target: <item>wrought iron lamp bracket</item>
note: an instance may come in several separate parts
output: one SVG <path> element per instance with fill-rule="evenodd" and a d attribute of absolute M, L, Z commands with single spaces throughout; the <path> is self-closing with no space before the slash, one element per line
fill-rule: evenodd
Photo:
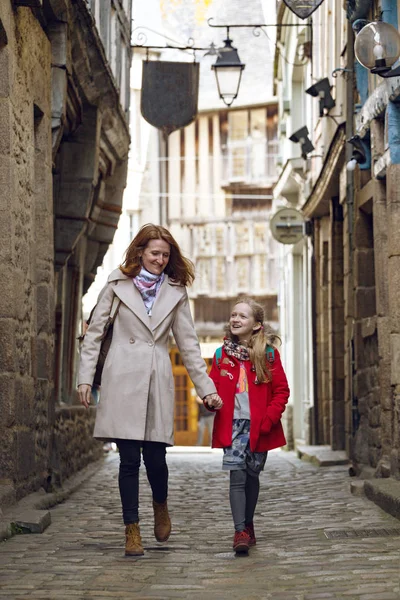
<path fill-rule="evenodd" d="M 333 78 L 337 78 L 339 73 L 342 74 L 348 73 L 352 73 L 354 69 L 350 69 L 341 67 L 336 67 L 332 72 L 332 76 Z"/>
<path fill-rule="evenodd" d="M 207 47 L 201 47 L 195 46 L 193 38 L 188 39 L 186 45 L 182 45 L 168 37 L 145 26 L 140 26 L 132 30 L 132 36 L 138 30 L 136 42 L 131 43 L 131 49 L 146 49 L 146 59 L 148 60 L 149 50 L 170 50 L 193 51 L 204 51 L 208 55 L 219 55 L 218 50 L 213 42 Z M 269 27 L 274 27 L 278 28 L 283 27 L 307 27 L 312 29 L 312 20 L 302 23 L 281 24 L 277 23 L 271 24 L 265 24 L 261 23 L 255 24 L 213 24 L 213 18 L 209 18 L 207 22 L 210 27 L 215 28 L 222 28 L 226 29 L 227 35 L 227 39 L 230 39 L 230 29 L 235 28 L 252 28 L 254 37 L 259 37 L 262 31 L 268 38 L 268 33 L 263 29 Z M 163 45 L 158 45 L 146 44 L 148 37 L 144 31 L 144 29 L 160 36 L 170 41 Z"/>
<path fill-rule="evenodd" d="M 274 27 L 278 28 L 283 27 L 312 27 L 312 22 L 311 18 L 308 22 L 300 23 L 292 23 L 288 24 L 282 23 L 275 23 L 267 24 L 263 23 L 253 24 L 213 24 L 214 18 L 212 17 L 207 20 L 208 25 L 213 28 L 225 28 L 227 32 L 227 36 L 229 40 L 230 29 L 235 28 L 253 28 L 253 35 L 259 38 L 261 30 L 268 38 L 266 31 L 265 33 L 264 28 L 270 27 Z"/>
<path fill-rule="evenodd" d="M 209 47 L 198 47 L 194 45 L 194 39 L 190 37 L 187 41 L 186 45 L 182 45 L 171 38 L 152 29 L 144 26 L 139 26 L 132 31 L 132 37 L 136 32 L 136 42 L 131 43 L 131 49 L 140 49 L 141 48 L 146 50 L 146 60 L 148 60 L 149 50 L 172 50 L 191 51 L 195 54 L 196 51 L 206 51 L 210 54 L 217 54 L 217 50 L 212 42 Z M 147 44 L 148 38 L 147 34 L 143 30 L 149 31 L 169 41 L 163 45 L 157 45 Z"/>

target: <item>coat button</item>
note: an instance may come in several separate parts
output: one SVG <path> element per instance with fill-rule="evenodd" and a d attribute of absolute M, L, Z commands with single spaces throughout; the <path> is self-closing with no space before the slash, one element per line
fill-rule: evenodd
<path fill-rule="evenodd" d="M 129 339 L 129 343 L 133 344 L 134 342 L 135 344 L 135 339 L 132 337 Z"/>
<path fill-rule="evenodd" d="M 148 344 L 151 348 L 154 344 L 152 341 L 149 341 Z"/>

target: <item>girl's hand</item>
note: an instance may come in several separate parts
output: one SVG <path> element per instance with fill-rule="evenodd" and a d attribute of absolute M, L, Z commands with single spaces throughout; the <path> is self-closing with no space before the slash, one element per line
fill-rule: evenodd
<path fill-rule="evenodd" d="M 79 399 L 81 403 L 86 409 L 89 408 L 91 399 L 91 392 L 92 386 L 88 384 L 82 384 L 77 387 L 79 388 L 78 389 Z"/>
<path fill-rule="evenodd" d="M 215 393 L 207 395 L 204 399 L 204 403 L 205 402 L 212 408 L 217 409 L 217 410 L 222 408 L 223 404 L 223 402 L 219 395 L 216 393 Z"/>

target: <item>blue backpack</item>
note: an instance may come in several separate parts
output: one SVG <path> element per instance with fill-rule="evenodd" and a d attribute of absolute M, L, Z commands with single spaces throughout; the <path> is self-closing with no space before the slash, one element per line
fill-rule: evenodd
<path fill-rule="evenodd" d="M 266 353 L 266 357 L 268 362 L 271 363 L 274 361 L 274 348 L 271 346 L 266 346 L 265 353 Z M 220 368 L 219 365 L 221 360 L 223 347 L 221 346 L 216 349 L 215 354 L 217 367 Z"/>

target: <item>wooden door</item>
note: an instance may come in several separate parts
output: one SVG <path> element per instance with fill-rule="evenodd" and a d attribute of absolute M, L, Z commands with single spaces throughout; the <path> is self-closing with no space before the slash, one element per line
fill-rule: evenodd
<path fill-rule="evenodd" d="M 197 440 L 198 414 L 195 391 L 193 385 L 183 364 L 178 350 L 174 348 L 170 350 L 175 389 L 175 408 L 174 431 L 174 441 L 175 445 L 195 445 Z"/>

